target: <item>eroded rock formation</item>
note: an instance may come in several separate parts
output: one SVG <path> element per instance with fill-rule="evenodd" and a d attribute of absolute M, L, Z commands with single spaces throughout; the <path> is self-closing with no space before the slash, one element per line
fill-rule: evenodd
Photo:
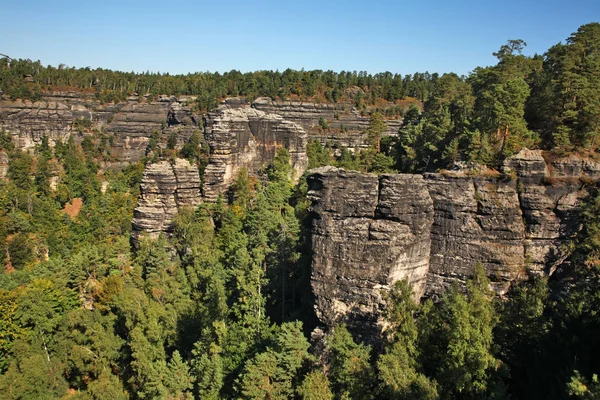
<path fill-rule="evenodd" d="M 312 233 L 313 260 L 312 285 L 316 300 L 316 312 L 321 321 L 331 326 L 342 318 L 357 325 L 381 323 L 382 291 L 398 280 L 406 277 L 414 286 L 417 296 L 422 295 L 425 288 L 431 246 L 430 229 L 433 222 L 433 206 L 424 179 L 417 175 L 385 175 L 379 176 L 341 170 L 331 167 L 313 170 L 309 180 L 309 197 L 312 201 L 314 215 Z"/>
<path fill-rule="evenodd" d="M 545 161 L 541 151 L 525 150 L 505 162 L 505 174 L 472 175 L 463 171 L 420 175 L 398 174 L 386 175 L 360 174 L 329 167 L 313 170 L 309 178 L 309 195 L 313 205 L 312 246 L 313 250 L 312 285 L 316 300 L 315 309 L 321 321 L 330 326 L 336 322 L 345 321 L 356 327 L 375 327 L 382 323 L 381 310 L 385 305 L 381 292 L 404 276 L 412 283 L 416 295 L 435 296 L 454 283 L 463 284 L 471 274 L 476 263 L 482 262 L 496 292 L 504 293 L 512 282 L 526 276 L 527 272 L 549 273 L 566 258 L 561 246 L 580 229 L 576 211 L 584 194 L 587 181 L 600 179 L 600 164 L 576 157 Z"/>
<path fill-rule="evenodd" d="M 306 153 L 307 135 L 302 127 L 275 114 L 268 114 L 245 105 L 241 106 L 225 104 L 215 113 L 210 114 L 207 123 L 205 137 L 211 149 L 209 163 L 204 172 L 204 194 L 207 200 L 214 201 L 233 181 L 238 171 L 244 167 L 248 169 L 250 173 L 255 173 L 266 166 L 274 157 L 278 149 L 284 147 L 289 150 L 292 165 L 296 172 L 296 178 L 300 177 L 308 165 L 308 159 Z"/>
<path fill-rule="evenodd" d="M 161 232 L 170 232 L 172 228 L 172 222 L 179 208 L 189 206 L 194 207 L 201 203 L 200 178 L 197 167 L 182 159 L 176 159 L 174 163 L 167 161 L 161 161 L 148 165 L 144 172 L 140 188 L 141 192 L 132 222 L 133 228 L 133 238 L 135 242 L 143 231 L 153 238 L 157 238 Z"/>
<path fill-rule="evenodd" d="M 334 144 L 352 149 L 366 146 L 364 132 L 367 128 L 369 123 L 369 116 L 363 116 L 351 103 L 321 103 L 294 101 L 275 101 L 269 98 L 259 97 L 252 104 L 253 108 L 269 113 L 281 115 L 284 119 L 294 122 L 303 127 L 312 139 L 317 139 L 323 144 Z M 396 136 L 402 124 L 402 119 L 386 121 L 387 128 L 386 135 Z M 322 117 L 332 129 L 328 131 L 323 131 L 318 128 Z M 339 132 L 342 126 L 345 132 Z"/>
<path fill-rule="evenodd" d="M 32 149 L 41 142 L 43 137 L 47 137 L 51 146 L 58 140 L 65 142 L 71 134 L 79 141 L 86 135 L 100 132 L 108 137 L 110 145 L 111 155 L 115 163 L 126 163 L 139 160 L 145 155 L 146 148 L 152 134 L 157 131 L 168 137 L 173 131 L 177 135 L 179 144 L 184 143 L 194 131 L 200 129 L 198 118 L 185 103 L 190 99 L 161 96 L 156 101 L 140 100 L 137 96 L 115 104 L 104 104 L 95 99 L 92 95 L 76 92 L 57 92 L 44 95 L 41 101 L 18 101 L 0 100 L 0 128 L 10 133 L 16 146 L 24 150 Z"/>

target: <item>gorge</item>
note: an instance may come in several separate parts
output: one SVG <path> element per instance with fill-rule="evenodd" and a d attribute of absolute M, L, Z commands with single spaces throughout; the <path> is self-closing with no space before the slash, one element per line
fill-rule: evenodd
<path fill-rule="evenodd" d="M 315 309 L 320 320 L 330 327 L 342 321 L 354 326 L 382 324 L 383 292 L 399 279 L 407 278 L 413 286 L 415 298 L 437 296 L 455 282 L 463 284 L 478 261 L 483 264 L 496 292 L 505 293 L 513 281 L 525 278 L 529 273 L 550 274 L 566 258 L 565 245 L 580 228 L 576 211 L 587 184 L 600 179 L 600 163 L 577 156 L 546 160 L 543 151 L 524 150 L 505 161 L 502 172 L 480 169 L 458 164 L 456 169 L 439 173 L 409 174 L 367 174 L 326 167 L 308 171 L 308 196 L 312 203 L 312 287 L 315 297 Z M 342 112 L 348 106 L 295 102 L 275 102 L 261 97 L 250 105 L 242 99 L 228 99 L 217 109 L 203 116 L 191 110 L 184 98 L 160 96 L 157 101 L 141 101 L 134 97 L 124 103 L 102 105 L 83 95 L 56 93 L 37 103 L 0 101 L 0 126 L 11 134 L 18 147 L 30 151 L 45 135 L 53 143 L 73 135 L 81 139 L 87 135 L 102 135 L 108 138 L 110 156 L 104 168 L 112 168 L 144 158 L 153 132 L 159 132 L 162 138 L 174 133 L 179 148 L 196 132 L 202 132 L 202 140 L 210 150 L 202 178 L 197 166 L 183 159 L 157 161 L 146 166 L 141 185 L 141 192 L 132 222 L 134 241 L 143 231 L 155 238 L 162 232 L 170 233 L 172 220 L 180 208 L 215 201 L 224 194 L 242 167 L 254 175 L 273 159 L 278 148 L 287 148 L 296 179 L 300 178 L 308 166 L 306 147 L 308 140 L 335 141 L 339 146 L 354 149 L 365 145 L 364 133 L 369 120 L 353 112 Z M 317 127 L 323 118 L 342 124 L 350 131 L 330 135 Z M 392 133 L 402 121 L 389 120 L 387 126 Z"/>

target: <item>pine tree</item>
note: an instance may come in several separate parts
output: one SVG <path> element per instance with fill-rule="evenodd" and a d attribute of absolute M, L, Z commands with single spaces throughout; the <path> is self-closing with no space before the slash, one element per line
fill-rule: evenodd
<path fill-rule="evenodd" d="M 333 331 L 327 339 L 327 350 L 329 353 L 329 358 L 328 363 L 330 380 L 334 391 L 338 397 L 352 399 L 369 399 L 374 397 L 374 373 L 370 363 L 370 356 L 371 348 L 363 344 L 356 344 L 350 333 L 344 325 L 339 325 L 333 328 Z"/>

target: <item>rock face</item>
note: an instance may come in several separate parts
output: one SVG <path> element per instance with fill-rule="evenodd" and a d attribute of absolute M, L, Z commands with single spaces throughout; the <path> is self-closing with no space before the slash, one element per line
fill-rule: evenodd
<path fill-rule="evenodd" d="M 438 174 L 428 174 L 424 176 L 433 202 L 434 222 L 431 228 L 431 255 L 427 286 L 427 291 L 429 295 L 444 291 L 454 281 L 463 282 L 471 273 L 475 264 L 481 261 L 499 291 L 506 290 L 505 283 L 514 280 L 519 273 L 524 273 L 525 264 L 524 237 L 525 228 L 518 198 L 515 181 L 491 177 L 446 176 Z"/>
<path fill-rule="evenodd" d="M 165 136 L 176 133 L 179 145 L 184 143 L 199 126 L 198 122 L 199 118 L 193 114 L 190 108 L 184 105 L 188 98 L 162 97 L 155 101 L 141 101 L 136 96 L 115 104 L 102 104 L 91 95 L 78 92 L 57 92 L 44 95 L 40 102 L 0 100 L 0 128 L 10 133 L 16 146 L 24 150 L 32 149 L 46 136 L 52 146 L 57 140 L 66 141 L 72 133 L 79 141 L 85 136 L 100 133 L 107 136 L 110 146 L 111 155 L 116 163 L 126 163 L 138 160 L 143 157 L 151 135 L 156 131 Z"/>
<path fill-rule="evenodd" d="M 284 119 L 294 122 L 303 127 L 311 139 L 317 139 L 323 144 L 335 144 L 352 149 L 366 146 L 363 132 L 367 129 L 369 122 L 369 116 L 362 116 L 358 110 L 351 103 L 322 103 L 291 101 L 274 101 L 269 98 L 262 97 L 256 99 L 252 104 L 253 108 L 269 113 L 281 115 Z M 387 130 L 385 135 L 396 136 L 403 120 L 386 120 Z M 332 129 L 332 132 L 320 132 L 319 123 L 322 117 Z M 338 131 L 343 125 L 345 132 L 342 133 Z"/>
<path fill-rule="evenodd" d="M 433 220 L 433 207 L 424 178 L 417 175 L 376 175 L 348 172 L 330 167 L 313 170 L 309 180 L 309 197 L 312 201 L 312 210 L 315 215 L 312 228 L 313 265 L 312 286 L 315 295 L 317 316 L 330 326 L 339 321 L 349 321 L 356 325 L 376 325 L 382 323 L 381 310 L 384 304 L 381 289 L 387 289 L 396 281 L 406 277 L 413 285 L 417 298 L 424 293 L 431 249 L 430 230 Z"/>
<path fill-rule="evenodd" d="M 140 188 L 141 194 L 134 212 L 133 227 L 133 238 L 136 242 L 142 232 L 147 232 L 151 238 L 157 238 L 161 232 L 170 232 L 172 228 L 171 224 L 179 208 L 189 206 L 194 207 L 201 203 L 200 179 L 197 167 L 182 159 L 176 159 L 173 165 L 167 161 L 161 161 L 147 166 L 144 172 Z"/>
<path fill-rule="evenodd" d="M 0 151 L 0 179 L 4 179 L 7 175 L 8 171 L 8 167 L 9 161 L 8 156 L 5 151 Z"/>
<path fill-rule="evenodd" d="M 41 142 L 43 136 L 47 136 L 51 142 L 67 139 L 72 130 L 72 126 L 74 118 L 72 110 L 65 103 L 49 100 L 45 102 L 15 101 L 16 102 L 0 100 L 0 128 L 11 133 L 16 146 L 23 149 L 28 149 L 33 148 L 35 144 Z"/>
<path fill-rule="evenodd" d="M 284 118 L 300 125 L 312 135 L 319 126 L 319 119 L 324 118 L 332 128 L 338 128 L 342 125 L 350 132 L 356 131 L 357 132 L 366 130 L 369 123 L 369 116 L 362 116 L 358 110 L 350 103 L 322 103 L 291 101 L 276 101 L 263 97 L 259 97 L 252 103 L 252 107 L 259 110 L 280 115 Z M 402 120 L 390 120 L 386 121 L 388 129 L 385 134 L 395 136 L 402 124 Z"/>
<path fill-rule="evenodd" d="M 525 150 L 505 162 L 505 174 L 471 175 L 461 171 L 436 174 L 413 175 L 407 174 L 379 175 L 354 173 L 329 167 L 312 170 L 308 180 L 313 217 L 312 234 L 313 263 L 312 268 L 312 286 L 316 300 L 315 309 L 322 322 L 330 326 L 343 320 L 359 330 L 379 329 L 382 323 L 381 311 L 385 304 L 381 292 L 399 279 L 407 277 L 416 295 L 435 296 L 454 283 L 463 284 L 471 274 L 476 263 L 482 262 L 496 292 L 504 293 L 513 281 L 524 278 L 528 272 L 550 274 L 565 258 L 560 246 L 580 229 L 576 211 L 585 192 L 585 182 L 600 179 L 600 163 L 574 157 L 556 160 L 544 160 L 541 151 Z"/>
<path fill-rule="evenodd" d="M 280 115 L 266 113 L 252 108 L 246 105 L 240 106 L 225 104 L 215 113 L 208 115 L 205 137 L 211 149 L 209 163 L 204 172 L 204 194 L 209 201 L 214 201 L 233 181 L 238 171 L 245 166 L 251 173 L 256 173 L 273 159 L 278 149 L 284 147 L 289 150 L 292 165 L 295 170 L 297 179 L 304 172 L 309 162 L 306 154 L 307 134 L 299 125 L 284 119 Z"/>

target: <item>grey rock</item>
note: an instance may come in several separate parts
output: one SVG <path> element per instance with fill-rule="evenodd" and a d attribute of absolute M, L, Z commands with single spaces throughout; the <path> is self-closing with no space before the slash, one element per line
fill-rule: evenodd
<path fill-rule="evenodd" d="M 251 105 L 259 110 L 280 115 L 285 119 L 296 123 L 303 127 L 312 139 L 318 140 L 323 144 L 338 144 L 342 147 L 355 149 L 366 146 L 364 132 L 367 128 L 369 123 L 369 117 L 360 115 L 351 103 L 322 103 L 291 101 L 277 101 L 264 97 L 259 97 Z M 385 135 L 396 136 L 402 124 L 402 119 L 386 120 L 387 130 Z M 319 121 L 323 117 L 332 129 L 332 132 L 320 132 L 319 127 Z M 338 132 L 342 124 L 347 132 Z"/>
<path fill-rule="evenodd" d="M 327 167 L 311 170 L 308 178 L 309 198 L 312 202 L 312 287 L 315 297 L 315 311 L 321 322 L 330 327 L 339 322 L 345 322 L 359 334 L 376 335 L 386 325 L 381 312 L 386 306 L 384 293 L 394 282 L 405 277 L 412 283 L 415 297 L 438 295 L 455 283 L 463 287 L 478 262 L 482 263 L 495 291 L 501 294 L 506 293 L 512 282 L 525 278 L 530 273 L 551 274 L 568 255 L 562 245 L 581 229 L 577 216 L 581 200 L 587 193 L 586 184 L 600 178 L 600 165 L 594 161 L 575 157 L 545 161 L 543 152 L 525 149 L 506 161 L 503 175 L 484 168 L 476 170 L 468 165 L 446 173 L 373 175 Z"/>
<path fill-rule="evenodd" d="M 316 300 L 315 309 L 320 320 L 330 327 L 339 322 L 345 322 L 353 326 L 381 326 L 384 322 L 380 311 L 386 305 L 382 293 L 399 279 L 406 278 L 413 284 L 415 297 L 420 297 L 424 292 L 430 252 L 430 228 L 433 221 L 432 201 L 423 177 L 415 175 L 384 175 L 360 174 L 330 167 L 311 170 L 308 182 L 313 215 L 312 236 L 313 259 L 311 284 Z"/>
<path fill-rule="evenodd" d="M 152 238 L 157 238 L 162 232 L 167 233 L 172 232 L 172 222 L 179 209 L 183 207 L 195 207 L 202 202 L 200 187 L 200 179 L 197 167 L 182 159 L 176 159 L 173 165 L 167 161 L 160 161 L 156 163 L 147 165 L 144 171 L 140 189 L 140 194 L 132 223 L 133 229 L 132 237 L 135 243 L 144 231 Z"/>
<path fill-rule="evenodd" d="M 225 104 L 214 113 L 209 114 L 207 121 L 207 127 L 205 137 L 210 147 L 209 163 L 205 170 L 204 177 L 204 194 L 209 201 L 214 201 L 233 181 L 238 171 L 242 168 L 247 168 L 251 174 L 255 174 L 269 163 L 274 157 L 278 149 L 284 147 L 289 150 L 292 165 L 296 172 L 296 178 L 300 177 L 308 165 L 308 159 L 306 154 L 307 134 L 299 125 L 284 119 L 280 115 L 266 113 L 247 106 L 240 105 L 230 106 Z"/>
<path fill-rule="evenodd" d="M 59 140 L 64 142 L 72 135 L 79 141 L 90 132 L 86 129 L 81 132 L 73 127 L 76 120 L 85 120 L 90 131 L 103 131 L 109 138 L 112 158 L 116 164 L 124 164 L 141 159 L 144 155 L 150 137 L 154 131 L 161 131 L 165 136 L 175 132 L 178 138 L 178 145 L 182 146 L 198 126 L 199 117 L 193 114 L 190 107 L 184 106 L 184 101 L 171 96 L 155 102 L 140 102 L 138 97 L 130 97 L 127 101 L 114 104 L 102 104 L 91 95 L 77 92 L 54 92 L 43 96 L 42 100 L 37 102 L 0 100 L 0 128 L 10 133 L 16 146 L 23 150 L 32 150 L 46 135 L 52 147 Z"/>

